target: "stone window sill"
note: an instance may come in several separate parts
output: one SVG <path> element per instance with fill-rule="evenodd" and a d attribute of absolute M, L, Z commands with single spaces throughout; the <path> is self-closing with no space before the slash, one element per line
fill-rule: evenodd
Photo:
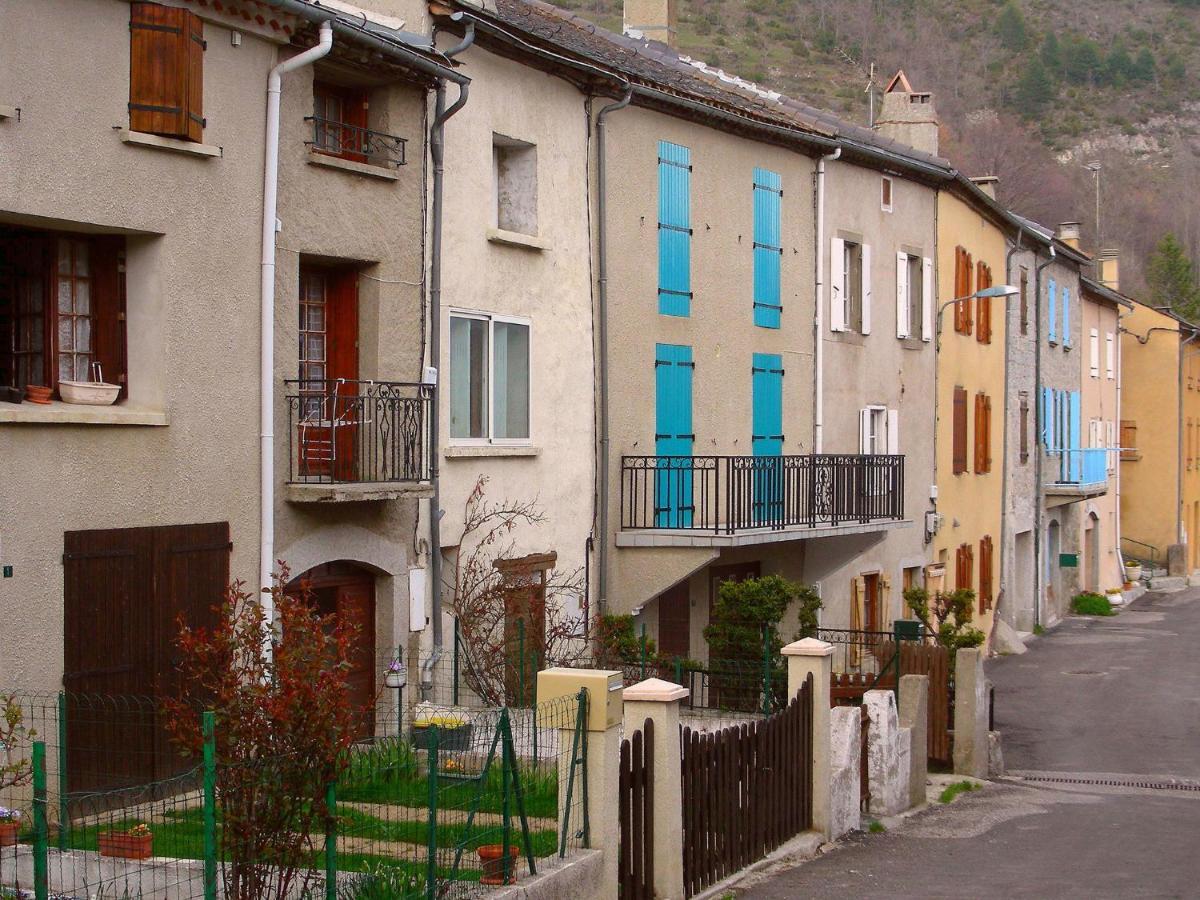
<path fill-rule="evenodd" d="M 397 181 L 399 176 L 393 169 L 346 159 L 310 149 L 308 160 L 309 164 L 388 181 Z"/>
<path fill-rule="evenodd" d="M 528 249 L 542 251 L 549 250 L 551 246 L 549 241 L 541 237 L 495 228 L 487 228 L 487 238 L 489 242 Z"/>
<path fill-rule="evenodd" d="M 459 445 L 444 447 L 443 454 L 446 459 L 456 459 L 514 457 L 532 457 L 539 456 L 541 452 L 541 447 L 529 445 Z"/>
<path fill-rule="evenodd" d="M 139 426 L 165 426 L 169 423 L 165 410 L 124 405 L 102 406 L 91 406 L 55 401 L 47 405 L 25 402 L 20 404 L 0 403 L 0 423 L 9 424 Z"/>
<path fill-rule="evenodd" d="M 157 149 L 165 150 L 205 158 L 218 158 L 223 156 L 223 148 L 218 146 L 203 144 L 145 133 L 133 131 L 123 127 L 119 132 L 120 138 L 123 143 Z"/>

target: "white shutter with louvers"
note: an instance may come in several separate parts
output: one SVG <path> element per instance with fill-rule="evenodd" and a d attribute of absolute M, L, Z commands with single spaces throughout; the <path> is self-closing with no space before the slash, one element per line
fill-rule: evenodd
<path fill-rule="evenodd" d="M 909 311 L 908 255 L 899 251 L 896 256 L 896 312 L 897 338 L 908 338 L 911 334 L 911 327 Z"/>
<path fill-rule="evenodd" d="M 833 238 L 831 242 L 830 269 L 830 330 L 839 332 L 845 331 L 847 322 L 846 299 L 844 295 L 844 285 L 845 273 L 844 269 L 845 243 L 842 239 Z"/>
<path fill-rule="evenodd" d="M 1106 345 L 1105 349 L 1106 357 L 1106 375 L 1107 379 L 1111 380 L 1115 379 L 1115 338 L 1111 331 L 1106 334 Z"/>
<path fill-rule="evenodd" d="M 923 258 L 922 297 L 922 340 L 927 341 L 932 341 L 934 336 L 933 284 L 934 278 L 933 262 L 931 258 Z"/>
<path fill-rule="evenodd" d="M 1089 336 L 1090 366 L 1090 376 L 1094 378 L 1099 378 L 1099 333 L 1097 328 L 1091 328 Z"/>
<path fill-rule="evenodd" d="M 899 455 L 899 417 L 897 409 L 888 409 L 886 414 L 887 424 L 886 446 L 888 455 Z"/>
<path fill-rule="evenodd" d="M 866 335 L 871 333 L 871 303 L 872 299 L 871 288 L 871 247 L 864 243 L 861 247 L 861 260 L 862 278 L 861 285 L 862 307 L 862 324 L 861 333 Z"/>
<path fill-rule="evenodd" d="M 860 454 L 871 454 L 871 408 L 864 408 L 860 410 Z"/>

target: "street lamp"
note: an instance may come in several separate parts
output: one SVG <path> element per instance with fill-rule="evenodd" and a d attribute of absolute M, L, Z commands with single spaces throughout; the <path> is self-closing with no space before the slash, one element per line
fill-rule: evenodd
<path fill-rule="evenodd" d="M 946 301 L 940 305 L 937 313 L 935 327 L 935 349 L 940 349 L 940 336 L 942 319 L 945 309 L 955 304 L 967 302 L 975 299 L 994 298 L 1007 298 L 1020 294 L 1020 288 L 1005 284 L 997 285 L 982 289 L 972 294 Z"/>

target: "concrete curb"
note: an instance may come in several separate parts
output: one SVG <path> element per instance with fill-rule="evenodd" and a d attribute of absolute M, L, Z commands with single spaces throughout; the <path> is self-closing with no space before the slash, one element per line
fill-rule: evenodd
<path fill-rule="evenodd" d="M 785 843 L 761 859 L 694 896 L 691 900 L 708 900 L 721 897 L 746 878 L 751 875 L 789 858 L 811 859 L 816 856 L 818 849 L 823 844 L 823 835 L 814 831 L 806 831 Z"/>
<path fill-rule="evenodd" d="M 577 850 L 567 859 L 560 861 L 553 857 L 537 861 L 540 866 L 551 866 L 513 886 L 492 891 L 488 894 L 489 900 L 554 900 L 558 898 L 571 897 L 580 900 L 597 896 L 596 892 L 602 881 L 602 865 L 603 849 Z"/>

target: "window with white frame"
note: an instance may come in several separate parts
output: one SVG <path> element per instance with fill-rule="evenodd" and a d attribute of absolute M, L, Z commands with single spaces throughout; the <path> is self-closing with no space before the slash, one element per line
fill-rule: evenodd
<path fill-rule="evenodd" d="M 459 443 L 526 443 L 530 437 L 530 322 L 523 319 L 465 312 L 452 312 L 450 316 L 450 438 Z"/>
<path fill-rule="evenodd" d="M 860 410 L 860 454 L 871 455 L 898 454 L 899 433 L 898 410 L 892 409 L 883 406 L 871 405 Z"/>
<path fill-rule="evenodd" d="M 897 318 L 897 338 L 929 337 L 932 297 L 931 290 L 932 261 L 915 254 L 899 251 L 897 255 L 896 274 L 897 298 L 896 312 Z"/>
<path fill-rule="evenodd" d="M 869 335 L 871 328 L 871 251 L 870 246 L 851 239 L 834 238 L 831 247 L 831 319 L 830 326 L 832 331 L 852 331 Z"/>
<path fill-rule="evenodd" d="M 889 212 L 893 212 L 893 189 L 894 187 L 892 178 L 887 176 L 882 176 L 881 181 L 881 207 L 882 211 Z"/>

